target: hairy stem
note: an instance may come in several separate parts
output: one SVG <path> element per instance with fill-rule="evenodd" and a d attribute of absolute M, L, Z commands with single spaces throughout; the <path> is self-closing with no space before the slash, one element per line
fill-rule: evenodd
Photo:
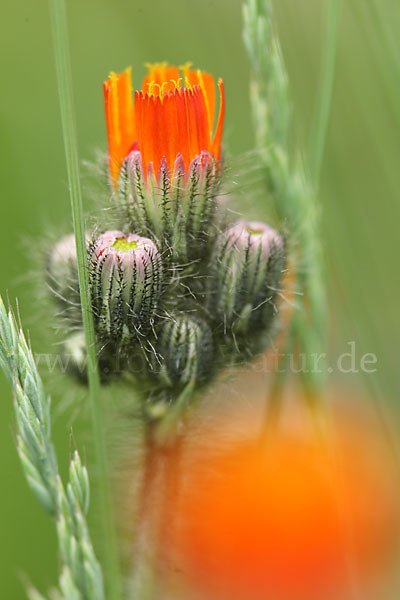
<path fill-rule="evenodd" d="M 190 402 L 194 403 L 194 396 L 195 380 L 191 380 L 181 392 L 174 400 L 167 413 L 164 417 L 158 424 L 154 426 L 154 439 L 160 446 L 172 444 L 176 441 L 177 431 L 177 427 L 180 420 L 184 417 L 185 411 Z"/>
<path fill-rule="evenodd" d="M 121 595 L 119 579 L 119 570 L 111 506 L 101 395 L 96 349 L 94 326 L 91 308 L 87 262 L 85 232 L 80 181 L 77 142 L 73 102 L 73 93 L 69 49 L 66 8 L 64 0 L 49 0 L 60 107 L 73 222 L 76 244 L 82 316 L 86 340 L 88 361 L 87 368 L 97 467 L 98 484 L 101 497 L 101 521 L 103 525 L 103 555 L 109 600 L 117 600 Z"/>

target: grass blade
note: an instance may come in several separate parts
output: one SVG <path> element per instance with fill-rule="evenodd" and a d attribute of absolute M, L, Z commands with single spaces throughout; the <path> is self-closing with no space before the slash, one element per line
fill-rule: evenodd
<path fill-rule="evenodd" d="M 100 384 L 97 362 L 94 326 L 91 308 L 87 262 L 84 222 L 80 181 L 76 130 L 74 115 L 72 79 L 71 73 L 66 9 L 64 0 L 49 0 L 60 105 L 72 214 L 76 243 L 82 315 L 86 339 L 88 360 L 87 367 L 96 457 L 98 482 L 101 498 L 101 521 L 103 525 L 103 554 L 109 600 L 115 600 L 120 597 L 119 570 L 111 508 L 102 406 Z"/>
<path fill-rule="evenodd" d="M 317 189 L 318 187 L 330 115 L 335 74 L 338 23 L 340 17 L 342 0 L 329 0 L 329 4 L 327 8 L 325 42 L 321 74 L 321 79 L 318 105 L 310 142 L 308 162 L 308 166 L 311 179 Z"/>

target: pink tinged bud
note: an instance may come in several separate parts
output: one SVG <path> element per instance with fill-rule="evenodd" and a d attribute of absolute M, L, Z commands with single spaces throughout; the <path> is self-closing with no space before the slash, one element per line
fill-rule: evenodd
<path fill-rule="evenodd" d="M 90 281 L 93 307 L 97 328 L 100 335 L 115 342 L 130 336 L 145 335 L 151 326 L 160 300 L 162 280 L 162 271 L 160 254 L 153 240 L 133 234 L 125 234 L 120 231 L 107 231 L 94 241 L 90 249 Z"/>
<path fill-rule="evenodd" d="M 213 265 L 214 275 L 210 283 L 210 293 L 209 308 L 211 314 L 216 314 L 224 324 L 244 333 L 252 326 L 263 328 L 268 327 L 275 311 L 275 302 L 285 262 L 285 244 L 279 233 L 264 223 L 252 221 L 240 221 L 226 230 L 222 237 Z"/>
<path fill-rule="evenodd" d="M 51 259 L 57 262 L 76 261 L 77 253 L 76 255 L 76 251 L 75 234 L 69 234 L 65 236 L 52 248 Z"/>
<path fill-rule="evenodd" d="M 72 276 L 77 270 L 77 258 L 75 240 L 75 236 L 71 234 L 64 237 L 52 247 L 48 255 L 48 270 L 50 277 L 62 287 L 66 284 L 67 285 Z"/>
<path fill-rule="evenodd" d="M 267 260 L 273 248 L 278 247 L 283 248 L 283 241 L 280 235 L 271 227 L 261 222 L 251 221 L 239 221 L 225 232 L 226 237 L 239 251 L 248 251 L 254 253 L 260 251 L 263 261 Z"/>
<path fill-rule="evenodd" d="M 81 312 L 79 288 L 76 246 L 74 234 L 69 234 L 60 239 L 49 251 L 47 259 L 47 277 L 48 285 L 55 297 L 56 302 L 60 309 L 60 317 L 69 328 L 81 326 Z"/>
<path fill-rule="evenodd" d="M 48 268 L 51 276 L 58 280 L 59 279 L 67 278 L 71 276 L 71 273 L 75 274 L 77 271 L 77 257 L 75 235 L 73 234 L 68 234 L 60 239 L 51 249 L 48 255 Z M 89 242 L 89 238 L 88 234 L 85 234 L 87 244 Z"/>

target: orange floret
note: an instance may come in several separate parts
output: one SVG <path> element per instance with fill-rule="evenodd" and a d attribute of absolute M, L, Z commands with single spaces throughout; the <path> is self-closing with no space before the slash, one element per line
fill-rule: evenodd
<path fill-rule="evenodd" d="M 177 156 L 181 155 L 187 168 L 192 160 L 202 152 L 208 152 L 216 161 L 220 160 L 225 107 L 224 83 L 219 79 L 220 105 L 216 128 L 213 134 L 215 116 L 216 96 L 213 76 L 199 70 L 191 70 L 188 65 L 178 68 L 164 63 L 148 65 L 148 74 L 144 79 L 141 91 L 136 91 L 133 100 L 130 68 L 119 74 L 112 73 L 104 84 L 105 107 L 108 137 L 110 174 L 114 184 L 117 180 L 122 163 L 132 148 L 138 149 L 141 153 L 145 174 L 151 162 L 154 171 L 157 172 L 164 157 L 172 170 Z"/>

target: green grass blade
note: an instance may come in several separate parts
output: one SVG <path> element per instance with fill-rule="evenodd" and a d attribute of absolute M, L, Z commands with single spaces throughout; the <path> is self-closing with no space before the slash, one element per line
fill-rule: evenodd
<path fill-rule="evenodd" d="M 338 22 L 340 17 L 342 0 L 330 0 L 327 9 L 325 43 L 322 66 L 318 106 L 311 136 L 308 161 L 308 166 L 311 179 L 317 189 L 319 181 L 330 115 L 335 72 Z"/>
<path fill-rule="evenodd" d="M 96 455 L 98 483 L 101 497 L 101 521 L 103 525 L 103 545 L 104 567 L 109 600 L 117 600 L 120 596 L 119 571 L 111 507 L 109 485 L 100 384 L 97 362 L 94 326 L 91 308 L 87 262 L 84 222 L 80 181 L 76 130 L 74 115 L 72 79 L 71 73 L 66 10 L 64 0 L 49 0 L 60 105 L 61 117 L 73 221 L 76 243 L 82 315 L 86 339 L 88 358 L 88 377 Z"/>

